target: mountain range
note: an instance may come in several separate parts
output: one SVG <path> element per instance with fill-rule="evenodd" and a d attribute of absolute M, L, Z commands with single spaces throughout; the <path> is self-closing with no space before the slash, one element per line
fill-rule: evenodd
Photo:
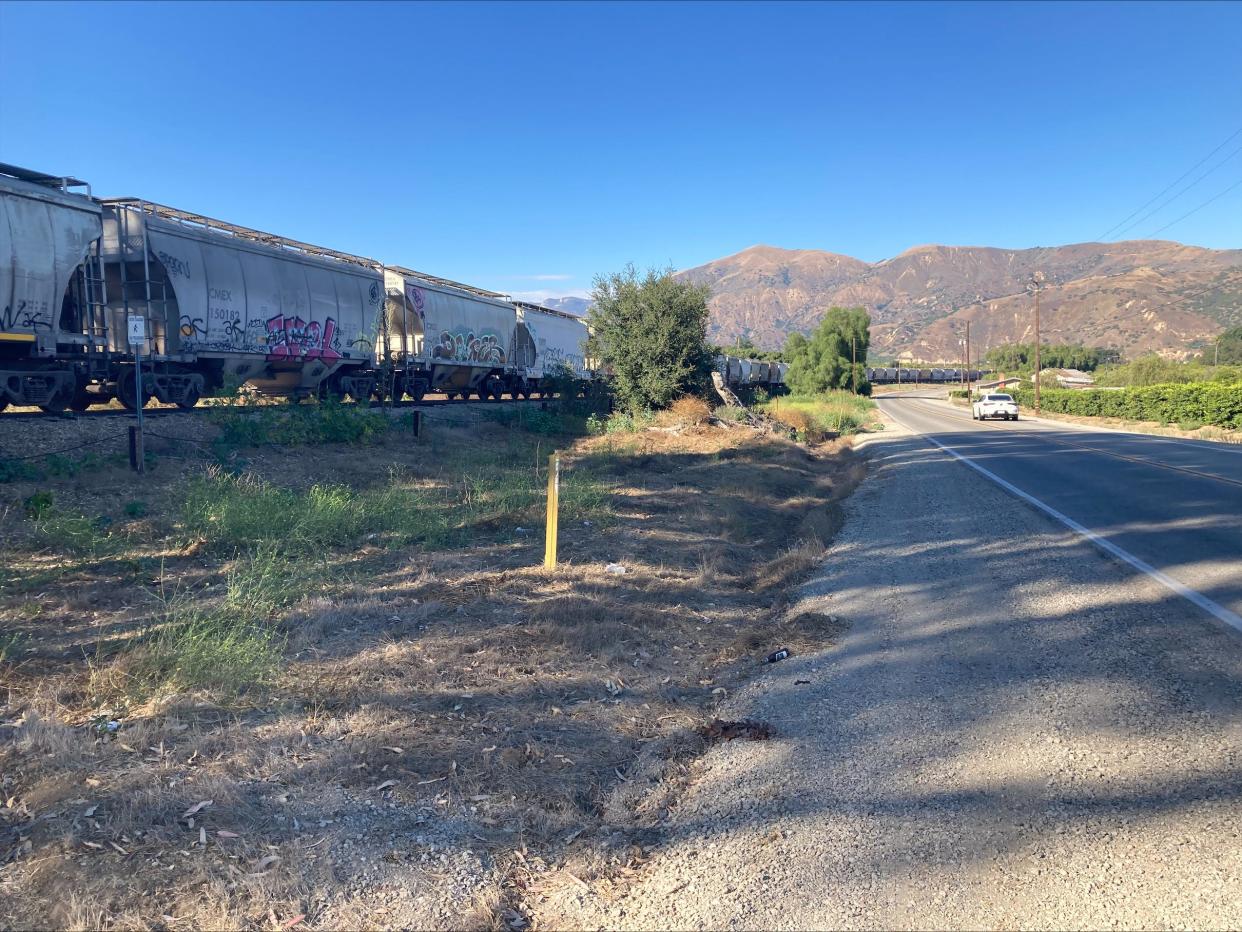
<path fill-rule="evenodd" d="M 1116 349 L 1128 357 L 1152 351 L 1172 356 L 1185 355 L 1202 347 L 1226 327 L 1242 323 L 1242 250 L 1214 250 L 1166 241 L 1146 240 L 1111 243 L 1089 243 L 1019 250 L 931 245 L 916 247 L 876 264 L 820 250 L 794 250 L 762 245 L 677 273 L 683 279 L 711 286 L 709 338 L 724 345 L 746 337 L 761 348 L 779 348 L 791 332 L 809 332 L 831 306 L 864 306 L 872 315 L 872 356 L 953 361 L 961 356 L 960 342 L 969 320 L 973 355 L 1007 342 L 1030 341 L 1034 333 L 1033 299 L 1027 287 L 1033 274 L 1041 273 L 1041 338 L 1046 342 L 1077 342 Z"/>

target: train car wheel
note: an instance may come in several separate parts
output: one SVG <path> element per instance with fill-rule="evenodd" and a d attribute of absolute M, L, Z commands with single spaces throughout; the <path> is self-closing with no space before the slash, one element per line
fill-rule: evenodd
<path fill-rule="evenodd" d="M 70 410 L 80 413 L 88 410 L 93 400 L 86 396 L 78 395 L 69 403 Z"/>
<path fill-rule="evenodd" d="M 117 398 L 127 410 L 136 410 L 137 406 L 135 400 L 135 374 L 133 370 L 127 370 L 120 375 L 117 384 Z M 151 398 L 149 392 L 144 392 L 142 403 L 144 408 Z"/>
<path fill-rule="evenodd" d="M 46 404 L 39 405 L 39 410 L 44 411 L 48 414 L 59 414 L 68 407 L 73 399 L 73 393 L 62 389 L 48 399 Z"/>
<path fill-rule="evenodd" d="M 194 408 L 197 404 L 200 398 L 200 393 L 196 387 L 190 386 L 182 399 L 176 402 L 177 407 L 183 410 L 188 410 Z"/>

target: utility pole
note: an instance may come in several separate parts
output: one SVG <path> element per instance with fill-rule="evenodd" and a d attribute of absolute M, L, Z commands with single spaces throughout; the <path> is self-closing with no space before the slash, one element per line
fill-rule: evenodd
<path fill-rule="evenodd" d="M 1034 288 L 1034 296 L 1035 302 L 1034 309 L 1035 331 L 1035 370 L 1034 374 L 1035 402 L 1035 411 L 1038 416 L 1040 412 L 1040 374 L 1041 370 L 1040 347 L 1040 305 L 1039 300 L 1042 278 L 1038 272 L 1032 275 L 1031 282 Z"/>
<path fill-rule="evenodd" d="M 856 380 L 855 376 L 856 370 L 856 338 L 851 335 L 851 392 L 856 394 Z"/>
<path fill-rule="evenodd" d="M 1221 338 L 1219 334 L 1215 342 L 1214 355 L 1214 367 L 1219 366 L 1219 344 Z"/>
<path fill-rule="evenodd" d="M 970 347 L 970 322 L 966 320 L 965 343 L 965 375 L 967 395 L 968 399 L 972 388 L 972 382 L 970 370 L 970 362 L 971 358 Z"/>

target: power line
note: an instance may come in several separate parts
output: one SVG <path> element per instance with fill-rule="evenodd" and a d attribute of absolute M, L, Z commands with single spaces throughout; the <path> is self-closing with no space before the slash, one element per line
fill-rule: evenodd
<path fill-rule="evenodd" d="M 1242 277 L 1234 278 L 1227 277 L 1198 291 L 1187 293 L 1167 302 L 1124 314 L 1114 314 L 1109 316 L 1109 322 L 1145 316 L 1144 315 L 1232 285 L 1242 286 Z M 989 302 L 1029 295 L 1029 290 L 974 302 L 958 310 L 965 311 L 973 307 L 985 307 Z M 1100 276 L 1100 278 L 1115 278 L 1130 274 L 1128 271 L 1108 276 Z M 1050 328 L 1052 332 L 1063 332 L 1063 328 Z M 1224 272 L 1225 276 L 1230 272 Z"/>
<path fill-rule="evenodd" d="M 1197 297 L 1222 288 L 1227 285 L 1236 284 L 1242 284 L 1242 278 L 1234 280 L 1230 279 L 1225 279 L 1199 291 L 1182 295 L 1175 299 L 1153 307 L 1144 308 L 1134 316 L 1140 316 L 1172 305 L 1181 303 L 1191 298 Z"/>
<path fill-rule="evenodd" d="M 1178 223 L 1224 196 L 1240 186 L 1242 186 L 1242 178 L 1232 185 L 1219 193 L 1186 213 L 1180 217 L 1166 224 L 1147 236 L 1149 238 L 1161 232 Z"/>
<path fill-rule="evenodd" d="M 1115 234 L 1112 238 L 1118 238 L 1162 210 L 1166 207 L 1223 166 L 1240 153 L 1242 153 L 1242 147 L 1240 147 L 1180 190 Z"/>
<path fill-rule="evenodd" d="M 1102 234 L 1097 240 L 1102 241 L 1111 235 L 1114 231 L 1123 226 L 1175 187 L 1210 159 L 1236 137 L 1242 134 L 1242 127 L 1240 127 L 1202 159 L 1147 202 L 1142 205 L 1131 214 Z"/>

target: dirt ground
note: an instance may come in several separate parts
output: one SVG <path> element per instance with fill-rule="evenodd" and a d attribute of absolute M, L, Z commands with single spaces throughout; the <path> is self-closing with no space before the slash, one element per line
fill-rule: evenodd
<path fill-rule="evenodd" d="M 534 886 L 621 880 L 655 849 L 695 759 L 714 736 L 697 731 L 738 685 L 766 671 L 759 661 L 778 647 L 801 653 L 830 643 L 840 628 L 828 615 L 790 615 L 785 594 L 819 558 L 840 522 L 840 502 L 861 478 L 862 462 L 841 442 L 810 448 L 744 427 L 667 424 L 636 433 L 580 438 L 524 430 L 520 422 L 432 423 L 419 439 L 397 433 L 369 446 L 336 445 L 240 451 L 224 463 L 228 474 L 288 493 L 290 526 L 326 493 L 316 485 L 331 475 L 345 499 L 387 492 L 433 497 L 442 532 L 433 542 L 393 536 L 402 516 L 316 549 L 271 545 L 286 591 L 262 609 L 262 635 L 278 647 L 275 667 L 236 689 L 139 679 L 162 632 L 188 630 L 184 606 L 232 606 L 225 596 L 266 550 L 187 526 L 186 491 L 220 466 L 202 441 L 163 451 L 142 479 L 115 458 L 0 483 L 4 564 L 0 587 L 0 925 L 9 928 L 218 928 L 463 927 L 524 929 L 539 925 Z M 560 566 L 543 571 L 542 489 L 550 449 L 562 449 L 567 490 L 560 517 Z"/>

